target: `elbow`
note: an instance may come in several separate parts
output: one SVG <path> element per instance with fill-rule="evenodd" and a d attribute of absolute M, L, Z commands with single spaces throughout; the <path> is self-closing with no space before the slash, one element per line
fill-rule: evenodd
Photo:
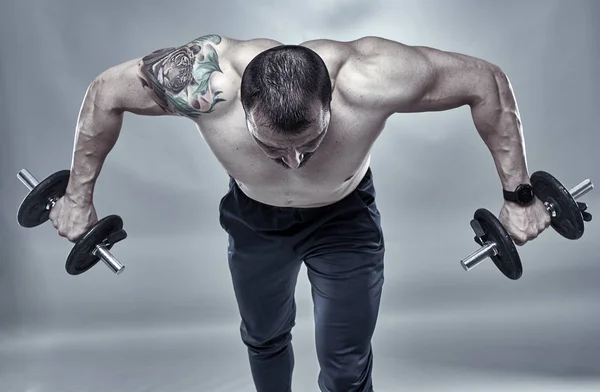
<path fill-rule="evenodd" d="M 512 94 L 512 87 L 509 79 L 506 73 L 499 67 L 495 65 L 490 65 L 489 74 L 491 79 L 492 79 L 495 86 L 498 91 L 510 91 Z"/>
<path fill-rule="evenodd" d="M 97 76 L 88 86 L 86 93 L 86 100 L 96 108 L 99 108 L 106 111 L 112 111 L 117 109 L 116 101 L 114 98 L 113 84 L 109 76 L 105 73 L 104 73 Z"/>
<path fill-rule="evenodd" d="M 507 75 L 499 67 L 495 67 L 492 72 L 495 87 L 495 92 L 498 103 L 498 108 L 504 116 L 511 118 L 511 121 L 516 121 L 520 123 L 520 116 L 516 99 L 512 85 Z"/>
<path fill-rule="evenodd" d="M 107 86 L 110 82 L 111 78 L 111 74 L 107 71 L 105 71 L 96 76 L 91 82 L 88 86 L 88 92 L 91 93 L 98 94 L 106 90 Z"/>
<path fill-rule="evenodd" d="M 477 90 L 476 97 L 472 106 L 473 115 L 481 122 L 489 125 L 489 127 L 483 127 L 491 130 L 521 128 L 521 121 L 515 96 L 509 79 L 504 71 L 497 66 L 488 64 L 484 67 L 485 71 L 480 79 Z"/>
<path fill-rule="evenodd" d="M 468 78 L 466 81 L 467 99 L 466 103 L 473 109 L 484 107 L 496 106 L 500 89 L 503 84 L 508 80 L 504 72 L 498 67 L 483 60 L 477 59 L 472 65 Z"/>
<path fill-rule="evenodd" d="M 507 75 L 500 67 L 489 63 L 484 67 L 485 71 L 481 79 L 475 101 L 475 105 L 484 105 L 498 114 L 503 115 L 518 116 L 518 110 L 515 95 L 511 83 Z"/>

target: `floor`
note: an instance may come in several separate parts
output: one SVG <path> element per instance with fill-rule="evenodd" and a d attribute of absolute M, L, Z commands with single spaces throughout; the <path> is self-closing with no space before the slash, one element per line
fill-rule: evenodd
<path fill-rule="evenodd" d="M 239 341 L 236 324 L 221 325 L 147 327 L 123 326 L 95 331 L 66 331 L 6 336 L 0 340 L 0 392 L 156 392 L 253 392 L 244 349 Z M 534 392 L 538 391 L 591 392 L 600 390 L 600 345 L 579 344 L 571 339 L 556 339 L 569 325 L 554 322 L 550 336 L 547 329 L 539 329 L 533 334 L 520 325 L 503 333 L 491 333 L 494 324 L 507 316 L 498 312 L 469 320 L 454 311 L 451 315 L 438 312 L 434 318 L 425 314 L 404 315 L 396 319 L 387 316 L 380 321 L 374 343 L 376 360 L 374 377 L 376 392 L 423 391 L 479 391 L 483 392 L 512 391 Z M 298 392 L 318 392 L 316 385 L 317 369 L 312 337 L 313 330 L 311 320 L 299 320 L 294 333 L 296 360 L 293 391 Z M 543 310 L 538 318 L 543 324 Z"/>

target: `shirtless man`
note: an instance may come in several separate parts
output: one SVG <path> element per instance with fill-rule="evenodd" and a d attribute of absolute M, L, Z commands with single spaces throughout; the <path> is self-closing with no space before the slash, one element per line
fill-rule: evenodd
<path fill-rule="evenodd" d="M 106 70 L 92 82 L 85 96 L 78 121 L 70 179 L 66 195 L 58 202 L 50 217 L 59 234 L 74 242 L 97 218 L 93 203 L 94 186 L 106 158 L 119 137 L 124 113 L 183 116 L 193 120 L 213 153 L 230 177 L 229 190 L 220 203 L 220 223 L 229 236 L 228 259 L 241 319 L 241 338 L 247 347 L 254 384 L 258 392 L 290 392 L 294 360 L 290 335 L 295 319 L 294 291 L 300 264 L 305 263 L 312 288 L 318 360 L 320 365 L 318 384 L 322 392 L 373 392 L 371 341 L 377 319 L 383 283 L 384 240 L 370 166 L 370 149 L 393 113 L 439 111 L 470 105 L 475 127 L 492 154 L 503 190 L 513 192 L 519 187 L 519 200 L 504 202 L 499 218 L 519 246 L 534 238 L 549 226 L 549 215 L 540 200 L 527 197 L 529 180 L 522 130 L 516 101 L 509 80 L 497 66 L 469 56 L 423 47 L 409 46 L 383 38 L 366 37 L 349 42 L 317 40 L 289 46 L 266 38 L 243 41 L 208 34 L 179 47 L 163 49 Z"/>

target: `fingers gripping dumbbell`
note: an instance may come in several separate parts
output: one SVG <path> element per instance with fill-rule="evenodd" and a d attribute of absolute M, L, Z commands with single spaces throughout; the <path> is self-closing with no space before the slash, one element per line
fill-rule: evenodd
<path fill-rule="evenodd" d="M 570 190 L 566 189 L 561 183 L 548 173 L 539 171 L 533 174 L 531 180 L 536 196 L 543 202 L 551 217 L 551 226 L 562 236 L 569 239 L 580 239 L 584 232 L 584 222 L 589 222 L 593 218 L 587 210 L 587 204 L 575 201 L 593 189 L 594 185 L 588 178 Z M 475 213 L 471 225 L 476 235 L 474 240 L 482 247 L 461 261 L 461 265 L 465 271 L 469 271 L 489 257 L 501 272 L 510 279 L 517 280 L 522 276 L 522 264 L 514 243 L 508 233 L 497 218 L 490 211 L 483 209 L 478 209 Z"/>
<path fill-rule="evenodd" d="M 77 241 L 67 257 L 65 268 L 70 275 L 78 275 L 88 270 L 101 260 L 117 275 L 124 271 L 125 267 L 110 251 L 116 243 L 126 238 L 127 234 L 123 228 L 123 221 L 118 215 L 109 215 L 99 221 L 92 227 Z M 65 170 L 59 171 L 39 182 L 27 170 L 23 169 L 16 175 L 19 179 L 30 191 L 20 205 L 17 216 L 18 223 L 23 227 L 30 228 L 38 226 L 48 221 L 51 210 L 59 199 L 65 194 L 71 171 Z"/>

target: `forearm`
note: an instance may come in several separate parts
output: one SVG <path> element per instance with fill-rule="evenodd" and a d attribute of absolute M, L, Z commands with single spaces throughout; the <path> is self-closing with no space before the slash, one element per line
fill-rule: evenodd
<path fill-rule="evenodd" d="M 527 165 L 525 144 L 520 116 L 516 100 L 508 78 L 500 71 L 494 70 L 486 88 L 487 93 L 471 105 L 473 119 L 478 132 L 491 152 L 503 188 L 512 191 L 521 183 L 529 183 L 529 175 Z"/>
<path fill-rule="evenodd" d="M 123 111 L 116 109 L 115 105 L 111 105 L 111 97 L 110 86 L 106 86 L 108 82 L 98 79 L 90 85 L 84 99 L 77 122 L 71 167 L 71 177 L 67 189 L 67 196 L 75 200 L 85 202 L 91 201 L 93 197 L 94 186 L 107 156 L 114 146 L 118 138 L 123 123 Z"/>
<path fill-rule="evenodd" d="M 106 158 L 116 143 L 122 127 L 124 113 L 128 112 L 140 115 L 158 116 L 168 114 L 153 99 L 146 91 L 138 73 L 140 59 L 134 59 L 108 69 L 98 76 L 90 85 L 83 101 L 77 123 L 71 168 L 71 176 L 67 189 L 67 197 L 84 202 L 92 201 L 94 187 Z"/>

